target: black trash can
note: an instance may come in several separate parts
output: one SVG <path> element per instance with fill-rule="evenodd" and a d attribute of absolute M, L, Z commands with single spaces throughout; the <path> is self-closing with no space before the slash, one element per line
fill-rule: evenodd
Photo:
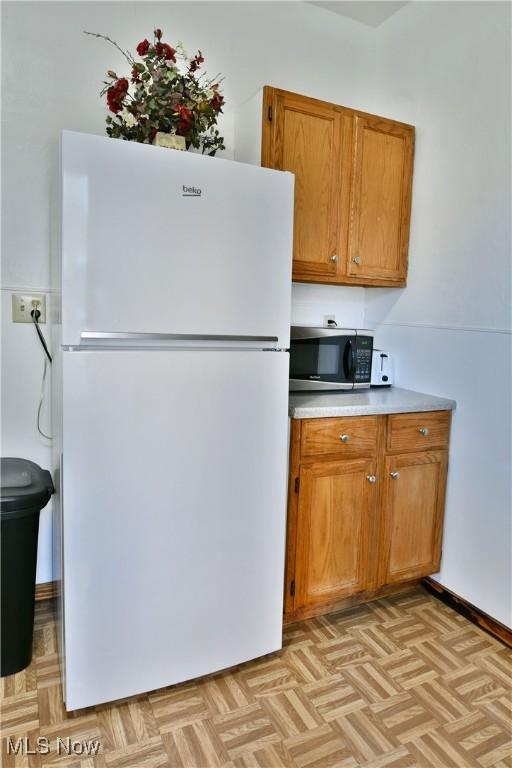
<path fill-rule="evenodd" d="M 46 506 L 54 489 L 50 473 L 33 462 L 18 458 L 0 458 L 0 465 L 1 585 L 1 677 L 13 674 L 25 668 L 31 662 L 32 654 L 36 562 L 40 510 Z"/>

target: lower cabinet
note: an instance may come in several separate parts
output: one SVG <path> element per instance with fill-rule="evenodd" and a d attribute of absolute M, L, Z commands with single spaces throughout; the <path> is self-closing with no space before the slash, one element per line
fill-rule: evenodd
<path fill-rule="evenodd" d="M 320 462 L 301 467 L 297 527 L 301 534 L 297 541 L 295 594 L 300 605 L 314 605 L 324 603 L 368 589 L 369 557 L 369 535 L 375 508 L 375 462 L 367 460 Z"/>
<path fill-rule="evenodd" d="M 383 502 L 383 516 L 382 547 L 384 562 L 384 583 L 389 584 L 413 580 L 438 571 L 441 557 L 441 542 L 447 467 L 447 451 L 432 452 L 428 451 L 387 457 L 385 465 L 385 490 Z"/>
<path fill-rule="evenodd" d="M 449 437 L 450 411 L 425 414 L 406 414 L 398 416 L 329 418 L 292 421 L 285 598 L 285 618 L 291 620 L 324 613 L 347 604 L 361 602 L 438 571 L 440 563 Z"/>

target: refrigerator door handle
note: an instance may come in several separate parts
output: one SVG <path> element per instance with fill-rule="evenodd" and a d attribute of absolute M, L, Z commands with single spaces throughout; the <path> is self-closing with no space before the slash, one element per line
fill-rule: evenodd
<path fill-rule="evenodd" d="M 123 341 L 127 342 L 162 341 L 185 341 L 254 342 L 259 342 L 274 343 L 278 341 L 278 336 L 233 335 L 211 334 L 213 335 L 201 334 L 185 334 L 130 332 L 88 332 L 81 332 L 81 341 L 85 342 L 102 341 Z"/>

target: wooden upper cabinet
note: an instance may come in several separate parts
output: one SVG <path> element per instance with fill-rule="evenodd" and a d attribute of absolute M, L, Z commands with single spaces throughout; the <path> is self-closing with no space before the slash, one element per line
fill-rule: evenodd
<path fill-rule="evenodd" d="M 382 541 L 383 549 L 383 583 L 390 584 L 409 581 L 438 571 L 440 563 L 448 451 L 425 451 L 386 457 L 385 469 L 385 486 L 383 517 L 385 524 Z"/>
<path fill-rule="evenodd" d="M 298 529 L 296 560 L 296 587 L 295 608 L 306 606 L 310 607 L 342 598 L 367 589 L 369 574 L 369 531 L 375 503 L 376 485 L 367 479 L 375 474 L 376 469 L 375 460 L 354 460 L 354 461 L 320 462 L 304 466 L 300 472 L 300 488 L 298 504 Z"/>
<path fill-rule="evenodd" d="M 294 272 L 310 276 L 312 280 L 317 276 L 335 276 L 337 269 L 337 259 L 332 259 L 337 247 L 337 218 L 339 191 L 338 168 L 340 160 L 340 116 L 331 105 L 322 102 L 283 92 L 276 92 L 271 100 L 273 130 L 270 162 L 265 163 L 276 169 L 293 172 L 295 176 L 294 247 L 293 261 Z"/>
<path fill-rule="evenodd" d="M 413 127 L 275 88 L 264 87 L 261 165 L 295 173 L 295 194 L 293 280 L 339 284 L 404 286 L 406 279 L 414 133 Z"/>
<path fill-rule="evenodd" d="M 387 120 L 355 115 L 354 120 L 354 134 L 352 176 L 350 195 L 350 212 L 347 257 L 347 274 L 353 277 L 375 280 L 381 279 L 402 281 L 406 279 L 411 193 L 413 138 L 413 129 Z"/>

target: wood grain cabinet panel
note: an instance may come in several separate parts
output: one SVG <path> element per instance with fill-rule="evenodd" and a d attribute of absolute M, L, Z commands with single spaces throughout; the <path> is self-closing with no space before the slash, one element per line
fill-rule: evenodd
<path fill-rule="evenodd" d="M 370 457 L 375 455 L 377 448 L 377 417 L 357 417 L 314 419 L 304 421 L 302 429 L 302 456 L 307 457 L 312 457 L 324 454 L 333 454 L 343 458 Z"/>
<path fill-rule="evenodd" d="M 390 593 L 439 570 L 440 563 L 451 411 L 373 416 L 291 420 L 290 466 L 285 587 L 285 618 L 290 621 L 324 613 Z"/>
<path fill-rule="evenodd" d="M 295 176 L 295 193 L 293 279 L 298 281 L 377 286 L 404 286 L 406 280 L 412 181 L 414 127 L 401 123 L 267 86 L 264 90 L 262 149 L 261 162 L 263 166 L 293 172 Z"/>
<path fill-rule="evenodd" d="M 298 524 L 301 534 L 297 542 L 297 584 L 296 607 L 329 602 L 365 589 L 368 581 L 368 559 L 369 529 L 372 511 L 375 503 L 375 485 L 367 480 L 375 474 L 375 462 L 364 460 L 358 461 L 322 462 L 306 466 L 301 470 L 298 515 Z"/>
<path fill-rule="evenodd" d="M 415 451 L 436 448 L 444 448 L 448 447 L 451 417 L 451 413 L 447 411 L 440 412 L 396 414 L 388 417 L 387 444 L 387 452 Z"/>
<path fill-rule="evenodd" d="M 423 577 L 439 570 L 447 465 L 447 451 L 438 451 L 399 455 L 386 458 L 386 485 L 383 511 L 384 529 L 382 538 L 383 544 L 384 581 L 388 584 Z"/>
<path fill-rule="evenodd" d="M 295 196 L 293 262 L 294 273 L 309 276 L 312 280 L 317 276 L 335 276 L 338 265 L 337 260 L 332 258 L 336 251 L 339 186 L 338 171 L 340 160 L 340 116 L 332 105 L 284 92 L 278 92 L 273 102 L 273 123 L 275 127 L 272 145 L 272 168 L 293 172 L 295 176 Z"/>
<path fill-rule="evenodd" d="M 404 281 L 406 277 L 411 193 L 413 137 L 413 130 L 409 127 L 386 120 L 355 115 L 355 126 L 352 185 L 351 193 L 347 272 L 351 277 Z"/>

